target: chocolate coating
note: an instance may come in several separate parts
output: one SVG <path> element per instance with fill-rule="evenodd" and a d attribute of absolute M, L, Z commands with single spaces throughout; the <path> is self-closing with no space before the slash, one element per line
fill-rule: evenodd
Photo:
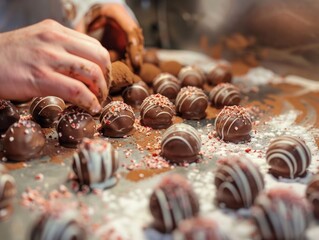
<path fill-rule="evenodd" d="M 141 110 L 140 114 L 141 118 L 141 123 L 143 126 L 147 126 L 152 128 L 155 129 L 164 129 L 169 127 L 172 123 L 172 119 L 175 114 L 175 108 L 168 98 L 159 94 L 153 94 L 146 98 L 143 102 L 141 106 Z"/>
<path fill-rule="evenodd" d="M 16 186 L 14 178 L 10 175 L 9 175 L 7 170 L 1 163 L 0 166 L 0 221 L 6 219 L 12 211 L 13 198 L 15 197 L 16 193 Z"/>
<path fill-rule="evenodd" d="M 180 71 L 178 75 L 178 79 L 180 80 L 182 87 L 188 86 L 192 86 L 200 88 L 202 88 L 205 82 L 205 77 L 201 71 L 201 70 L 195 67 L 191 66 L 186 66 L 188 67 L 183 67 Z"/>
<path fill-rule="evenodd" d="M 142 81 L 138 81 L 140 82 L 135 83 L 132 85 L 124 89 L 124 90 L 122 93 L 122 97 L 125 103 L 130 105 L 133 106 L 140 106 L 145 98 L 149 96 L 150 95 L 148 89 L 147 85 Z"/>
<path fill-rule="evenodd" d="M 100 118 L 101 126 L 101 131 L 104 136 L 109 137 L 122 137 L 130 133 L 133 128 L 135 121 L 135 117 L 133 109 L 125 103 L 121 101 L 113 101 L 105 106 L 102 111 Z"/>
<path fill-rule="evenodd" d="M 113 100 L 111 96 L 109 95 L 104 101 L 103 100 L 101 104 L 102 108 L 103 108 L 108 104 L 112 102 Z"/>
<path fill-rule="evenodd" d="M 188 87 L 183 87 L 179 93 L 178 93 L 175 104 L 176 104 L 176 109 L 177 113 L 181 115 L 182 118 L 192 120 L 199 120 L 206 117 L 206 109 L 208 105 L 208 99 L 206 95 L 203 91 L 202 89 L 190 86 Z"/>
<path fill-rule="evenodd" d="M 28 120 L 21 120 L 13 124 L 7 131 L 4 138 L 3 144 L 4 154 L 7 159 L 14 161 L 26 161 L 36 157 L 38 157 L 44 146 L 46 142 L 45 136 L 42 131 L 40 125 L 32 121 Z"/>
<path fill-rule="evenodd" d="M 174 60 L 170 60 L 168 61 L 160 61 L 160 66 L 159 66 L 162 72 L 166 72 L 171 74 L 177 77 L 179 73 L 183 66 L 182 65 L 182 64 Z"/>
<path fill-rule="evenodd" d="M 174 101 L 181 87 L 180 83 L 176 77 L 169 73 L 161 73 L 154 78 L 153 83 L 153 87 L 154 93 L 158 93 L 166 97 L 172 101 Z"/>
<path fill-rule="evenodd" d="M 238 157 L 233 156 L 226 159 L 219 160 L 215 175 L 216 197 L 215 201 L 218 206 L 233 209 L 247 208 L 251 207 L 255 199 L 258 195 L 264 188 L 264 182 L 263 177 L 258 167 L 254 164 L 248 159 L 242 156 Z"/>
<path fill-rule="evenodd" d="M 191 218 L 198 215 L 199 211 L 199 203 L 196 195 L 188 182 L 182 176 L 175 174 L 164 176 L 162 180 L 151 195 L 149 204 L 151 213 L 154 219 L 154 227 L 158 230 L 162 232 L 170 232 L 174 230 L 182 220 Z"/>
<path fill-rule="evenodd" d="M 31 114 L 34 121 L 41 125 L 41 127 L 46 128 L 52 127 L 53 125 L 58 119 L 60 115 L 63 111 L 65 108 L 65 104 L 63 100 L 61 98 L 53 96 L 49 96 L 45 97 L 37 97 L 32 100 L 30 107 L 30 114 Z"/>
<path fill-rule="evenodd" d="M 172 126 L 167 129 L 164 133 L 162 137 L 161 146 L 161 155 L 166 159 L 172 163 L 176 164 L 180 164 L 191 163 L 196 161 L 200 159 L 199 153 L 201 149 L 201 137 L 197 130 L 191 126 L 186 124 L 180 123 Z"/>
<path fill-rule="evenodd" d="M 232 80 L 232 73 L 230 67 L 220 64 L 218 64 L 212 68 L 207 75 L 207 82 L 211 85 L 215 86 L 221 83 L 230 83 Z"/>
<path fill-rule="evenodd" d="M 318 220 L 319 218 L 319 175 L 317 172 L 317 174 L 313 176 L 311 180 L 308 184 L 306 191 L 306 197 L 310 204 L 312 205 L 314 217 Z"/>
<path fill-rule="evenodd" d="M 223 106 L 228 106 L 239 105 L 240 101 L 241 101 L 240 92 L 238 88 L 231 84 L 227 83 L 221 83 L 216 86 L 210 91 L 209 95 L 209 99 L 212 106 L 218 109 L 225 107 Z"/>
<path fill-rule="evenodd" d="M 19 121 L 20 117 L 18 110 L 13 104 L 8 101 L 4 100 L 0 100 L 0 134 L 1 134 L 5 133 L 10 126 L 14 123 L 18 121 Z"/>
<path fill-rule="evenodd" d="M 273 176 L 278 177 L 291 178 L 302 177 L 306 175 L 307 169 L 311 162 L 311 154 L 310 150 L 303 140 L 296 137 L 288 136 L 282 136 L 273 140 L 269 146 L 266 155 L 267 162 L 270 167 L 269 171 Z"/>
<path fill-rule="evenodd" d="M 222 140 L 229 142 L 237 143 L 245 141 L 250 140 L 250 133 L 252 129 L 252 123 L 250 115 L 244 107 L 238 106 L 225 106 L 222 110 L 218 115 L 215 120 L 215 129 L 218 137 Z"/>

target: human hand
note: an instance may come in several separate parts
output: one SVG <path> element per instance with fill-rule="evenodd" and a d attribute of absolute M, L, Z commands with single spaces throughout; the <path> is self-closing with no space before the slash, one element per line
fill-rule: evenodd
<path fill-rule="evenodd" d="M 0 98 L 7 99 L 23 100 L 38 96 L 43 96 L 52 95 L 60 97 L 67 101 L 71 102 L 93 113 L 99 112 L 101 108 L 99 101 L 106 99 L 111 82 L 110 77 L 110 60 L 108 52 L 98 41 L 86 35 L 67 28 L 52 20 L 46 20 L 37 24 L 14 31 L 0 34 L 0 61 L 1 59 L 0 70 L 1 75 L 0 82 Z"/>

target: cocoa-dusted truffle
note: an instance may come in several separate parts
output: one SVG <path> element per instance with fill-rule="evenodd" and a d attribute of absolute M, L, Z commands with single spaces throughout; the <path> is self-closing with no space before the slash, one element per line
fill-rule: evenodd
<path fill-rule="evenodd" d="M 168 60 L 170 61 L 161 61 L 160 64 L 160 68 L 162 72 L 166 72 L 171 74 L 177 77 L 179 73 L 183 66 L 179 62 L 172 60 Z"/>
<path fill-rule="evenodd" d="M 10 175 L 9 175 L 7 170 L 1 163 L 0 166 L 0 221 L 8 217 L 12 211 L 13 198 L 15 197 L 16 193 L 16 186 L 14 178 Z"/>
<path fill-rule="evenodd" d="M 14 161 L 26 161 L 36 157 L 38 157 L 44 146 L 46 141 L 45 137 L 39 124 L 29 120 L 21 120 L 13 124 L 7 131 L 4 138 L 3 144 L 4 154 L 7 159 Z"/>
<path fill-rule="evenodd" d="M 154 129 L 164 129 L 169 127 L 172 123 L 172 119 L 175 114 L 175 108 L 168 98 L 159 94 L 153 94 L 146 98 L 143 102 L 141 106 L 141 110 L 140 114 L 141 118 L 141 123 L 142 125 L 150 127 Z"/>
<path fill-rule="evenodd" d="M 296 137 L 290 136 L 282 136 L 273 140 L 269 146 L 266 155 L 267 162 L 270 167 L 269 171 L 273 176 L 278 177 L 291 178 L 302 177 L 306 175 L 307 169 L 311 162 L 311 154 L 310 150 L 303 140 Z"/>
<path fill-rule="evenodd" d="M 239 89 L 235 86 L 231 84 L 227 83 L 221 83 L 216 86 L 210 91 L 209 95 L 209 99 L 212 106 L 218 109 L 225 107 L 223 106 L 228 106 L 239 105 L 239 104 L 241 100 L 240 93 Z"/>
<path fill-rule="evenodd" d="M 176 174 L 172 174 L 164 177 L 159 184 L 154 190 L 150 198 L 150 210 L 152 215 L 154 219 L 154 227 L 158 230 L 162 232 L 170 232 L 174 230 L 182 220 L 191 218 L 198 215 L 199 211 L 199 203 L 196 195 L 192 189 L 188 181 L 181 176 Z"/>
<path fill-rule="evenodd" d="M 196 161 L 200 158 L 199 154 L 201 149 L 201 137 L 197 130 L 191 126 L 183 123 L 179 123 L 172 126 L 167 129 L 164 133 L 162 137 L 161 146 L 161 155 L 166 159 L 172 163 L 179 164 L 191 163 Z"/>
<path fill-rule="evenodd" d="M 181 69 L 178 75 L 178 79 L 180 80 L 182 87 L 188 86 L 192 86 L 200 88 L 202 88 L 205 82 L 205 77 L 201 70 L 195 67 L 191 66 L 186 66 Z"/>
<path fill-rule="evenodd" d="M 194 120 L 198 120 L 206 117 L 206 109 L 208 105 L 208 99 L 206 95 L 203 91 L 202 89 L 195 87 L 187 86 L 189 87 L 183 87 L 179 93 L 178 93 L 175 104 L 176 104 L 176 109 L 177 113 L 181 115 L 182 118 L 187 119 Z"/>
<path fill-rule="evenodd" d="M 153 83 L 154 78 L 161 73 L 161 70 L 156 66 L 152 64 L 148 63 L 144 63 L 141 67 L 139 74 L 143 81 L 149 85 L 152 85 Z"/>
<path fill-rule="evenodd" d="M 19 121 L 20 117 L 18 110 L 10 101 L 2 100 L 0 100 L 0 134 L 1 134 L 5 133 L 10 126 L 14 123 L 18 121 Z"/>
<path fill-rule="evenodd" d="M 149 96 L 150 95 L 148 89 L 147 85 L 142 81 L 140 81 L 124 89 L 122 93 L 122 97 L 125 103 L 130 105 L 133 106 L 140 106 L 145 98 Z"/>
<path fill-rule="evenodd" d="M 159 60 L 157 53 L 157 50 L 155 49 L 149 49 L 145 51 L 143 55 L 143 61 L 144 63 L 148 63 L 152 64 L 156 66 L 158 66 L 160 61 Z"/>
<path fill-rule="evenodd" d="M 239 106 L 225 106 L 222 110 L 218 115 L 215 120 L 215 129 L 218 137 L 222 140 L 229 142 L 237 143 L 245 141 L 250 140 L 250 133 L 252 129 L 252 123 L 249 112 L 243 107 Z"/>
<path fill-rule="evenodd" d="M 49 96 L 45 97 L 35 97 L 31 103 L 30 110 L 30 114 L 31 114 L 34 121 L 41 125 L 41 127 L 47 128 L 53 126 L 54 122 L 56 122 L 61 114 L 65 108 L 65 104 L 63 100 L 61 98 L 53 96 Z"/>
<path fill-rule="evenodd" d="M 122 137 L 130 133 L 133 127 L 135 121 L 135 117 L 133 109 L 125 103 L 121 101 L 113 101 L 104 107 L 100 116 L 101 127 L 101 131 L 104 136 L 109 137 Z"/>
<path fill-rule="evenodd" d="M 111 86 L 116 88 L 118 89 L 122 89 L 120 88 L 125 87 L 132 84 L 136 81 L 136 77 L 134 73 L 129 69 L 129 67 L 122 62 L 118 61 L 112 63 L 112 79 L 113 79 L 112 84 Z M 110 82 L 108 80 L 107 82 L 107 86 L 110 86 Z"/>
<path fill-rule="evenodd" d="M 251 207 L 255 199 L 259 193 L 263 190 L 264 186 L 264 181 L 262 175 L 259 170 L 257 166 L 248 159 L 242 156 L 238 157 L 232 156 L 231 157 L 224 159 L 219 160 L 215 175 L 216 197 L 215 201 L 218 206 L 233 209 L 247 208 Z"/>
<path fill-rule="evenodd" d="M 230 67 L 226 65 L 222 64 L 217 64 L 208 72 L 207 77 L 207 81 L 209 84 L 214 86 L 219 84 L 222 83 L 230 83 L 232 80 L 232 73 Z"/>
<path fill-rule="evenodd" d="M 308 184 L 306 191 L 306 197 L 310 204 L 312 205 L 314 217 L 317 219 L 319 219 L 319 175 L 317 172 L 317 174 L 313 176 L 311 180 Z"/>
<path fill-rule="evenodd" d="M 73 156 L 73 163 L 72 167 L 80 186 L 86 185 L 92 188 L 99 188 L 103 189 L 108 188 L 113 186 L 117 183 L 117 179 L 115 174 L 119 166 L 118 154 L 113 148 L 111 144 L 107 141 L 102 139 L 90 139 L 84 138 L 76 151 Z"/>
<path fill-rule="evenodd" d="M 172 101 L 174 101 L 177 95 L 181 88 L 180 82 L 179 82 L 177 78 L 171 74 L 167 73 L 163 73 L 158 75 L 157 75 L 155 79 L 153 81 L 153 87 L 154 93 L 158 93 L 168 98 Z"/>

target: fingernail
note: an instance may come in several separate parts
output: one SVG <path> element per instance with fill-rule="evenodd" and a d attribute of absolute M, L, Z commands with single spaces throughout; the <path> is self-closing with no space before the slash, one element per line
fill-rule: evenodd
<path fill-rule="evenodd" d="M 96 114 L 100 112 L 102 108 L 101 108 L 100 104 L 95 104 L 97 105 L 93 105 L 90 110 L 92 110 L 90 111 L 94 114 Z"/>

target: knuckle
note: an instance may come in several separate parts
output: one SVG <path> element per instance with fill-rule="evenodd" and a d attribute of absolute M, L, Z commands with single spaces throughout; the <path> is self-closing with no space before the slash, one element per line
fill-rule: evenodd
<path fill-rule="evenodd" d="M 46 29 L 46 30 L 39 32 L 38 35 L 39 39 L 43 40 L 41 41 L 50 42 L 62 41 L 66 40 L 66 36 L 65 35 L 62 31 L 55 29 Z"/>
<path fill-rule="evenodd" d="M 78 98 L 83 90 L 84 85 L 82 83 L 78 82 L 77 83 L 72 85 L 68 86 L 68 93 L 69 97 L 75 99 L 73 98 Z"/>
<path fill-rule="evenodd" d="M 54 20 L 50 19 L 46 19 L 42 21 L 42 23 L 44 26 L 45 27 L 56 27 L 60 26 L 60 24 Z"/>

